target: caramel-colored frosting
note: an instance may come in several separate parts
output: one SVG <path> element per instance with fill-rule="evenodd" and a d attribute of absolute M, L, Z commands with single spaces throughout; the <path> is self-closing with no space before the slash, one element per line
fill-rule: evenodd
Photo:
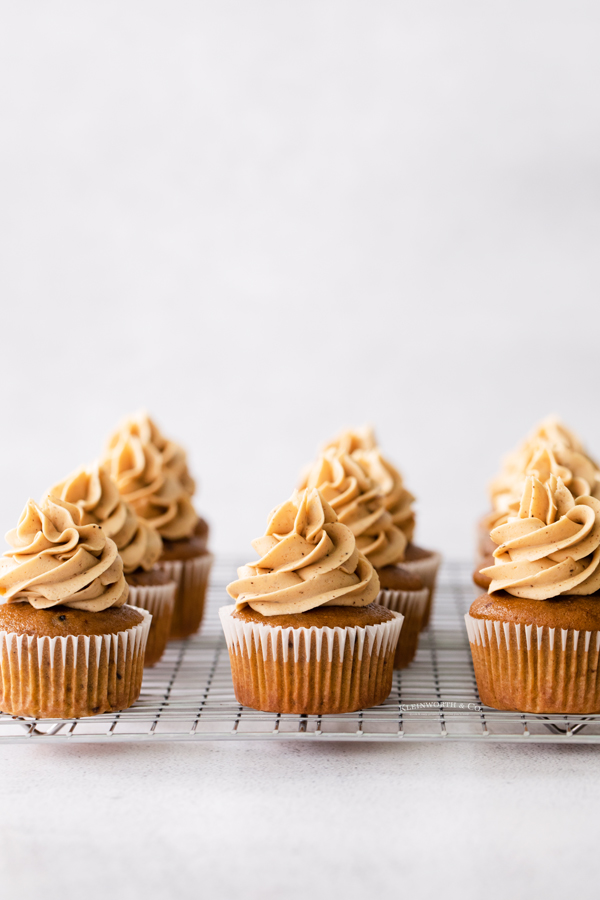
<path fill-rule="evenodd" d="M 251 542 L 261 559 L 238 570 L 239 579 L 227 586 L 227 590 L 238 608 L 248 606 L 265 616 L 294 614 L 324 606 L 366 606 L 374 601 L 379 591 L 379 579 L 372 565 L 358 549 L 351 529 L 338 521 L 335 512 L 315 488 L 294 492 L 293 497 L 271 512 L 265 535 Z"/>
<path fill-rule="evenodd" d="M 600 497 L 600 473 L 596 464 L 588 455 L 578 438 L 555 417 L 550 417 L 540 423 L 520 447 L 505 459 L 501 473 L 490 483 L 489 491 L 493 509 L 504 512 L 519 505 L 526 478 L 532 475 L 544 483 L 552 475 L 561 479 L 575 497 L 586 495 Z"/>
<path fill-rule="evenodd" d="M 106 453 L 102 461 L 115 481 L 122 496 L 133 508 L 139 517 L 143 519 L 165 539 L 176 540 L 191 537 L 198 520 L 188 492 L 174 473 L 165 467 L 163 454 L 151 439 L 145 440 L 128 425 L 110 438 Z"/>
<path fill-rule="evenodd" d="M 115 543 L 98 524 L 82 524 L 81 511 L 77 506 L 55 498 L 46 497 L 39 506 L 31 499 L 27 504 L 16 528 L 7 534 L 7 541 L 13 547 L 0 562 L 0 595 L 4 603 L 28 602 L 37 609 L 45 609 L 59 605 L 94 612 L 121 606 L 127 601 L 128 589 L 123 572 L 123 564 Z"/>
<path fill-rule="evenodd" d="M 491 539 L 500 546 L 494 551 L 495 565 L 480 570 L 492 580 L 488 592 L 503 590 L 517 597 L 539 600 L 549 599 L 565 594 L 588 595 L 600 590 L 600 501 L 588 495 L 580 496 L 575 499 L 562 480 L 552 475 L 545 484 L 533 475 L 527 477 L 517 516 L 510 516 L 506 522 L 492 530 Z"/>
<path fill-rule="evenodd" d="M 333 448 L 346 452 L 358 461 L 383 494 L 385 507 L 390 514 L 393 524 L 402 530 L 408 544 L 412 541 L 415 528 L 415 516 L 413 505 L 415 498 L 406 488 L 401 474 L 381 452 L 372 428 L 368 426 L 361 429 L 344 431 L 324 447 L 325 451 Z"/>
<path fill-rule="evenodd" d="M 194 495 L 196 488 L 196 484 L 189 472 L 186 452 L 182 446 L 164 436 L 154 421 L 146 411 L 142 410 L 124 419 L 109 439 L 108 444 L 109 449 L 113 448 L 119 441 L 124 432 L 140 438 L 143 444 L 150 444 L 157 449 L 161 455 L 162 465 L 165 471 L 179 480 L 183 487 L 190 497 Z"/>
<path fill-rule="evenodd" d="M 349 527 L 356 539 L 356 545 L 375 567 L 394 565 L 402 561 L 407 543 L 404 533 L 394 525 L 390 513 L 386 510 L 382 493 L 358 461 L 346 452 L 330 448 L 318 459 L 308 473 L 306 483 L 307 488 L 318 488 L 322 498 L 332 507 L 341 523 Z"/>
<path fill-rule="evenodd" d="M 106 466 L 96 463 L 88 467 L 83 467 L 50 489 L 47 494 L 78 506 L 81 512 L 81 525 L 98 524 L 116 544 L 123 562 L 124 572 L 130 573 L 140 569 L 148 571 L 155 565 L 161 555 L 162 549 L 162 540 L 159 533 L 138 516 L 132 507 L 121 495 Z"/>

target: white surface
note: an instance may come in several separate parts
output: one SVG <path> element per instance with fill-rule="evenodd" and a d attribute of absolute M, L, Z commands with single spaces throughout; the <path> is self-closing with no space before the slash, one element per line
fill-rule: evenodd
<path fill-rule="evenodd" d="M 493 900 L 598 896 L 597 809 L 600 802 L 600 756 L 594 747 L 418 746 L 287 746 L 206 744 L 190 746 L 39 748 L 16 746 L 1 749 L 0 883 L 6 895 L 24 900 L 85 897 L 90 899 L 221 898 L 324 900 L 328 898 L 489 898 Z"/>
<path fill-rule="evenodd" d="M 98 452 L 107 431 L 123 413 L 146 404 L 167 432 L 187 444 L 202 485 L 199 504 L 213 522 L 216 549 L 248 551 L 270 508 L 290 494 L 299 469 L 333 431 L 370 420 L 420 500 L 419 539 L 453 556 L 470 554 L 472 521 L 485 505 L 483 486 L 504 453 L 546 412 L 559 411 L 600 456 L 598 400 L 600 125 L 598 106 L 600 8 L 595 2 L 323 2 L 120 2 L 5 3 L 0 30 L 1 120 L 0 187 L 3 407 L 0 530 L 13 526 L 26 500 Z M 167 746 L 53 749 L 16 746 L 0 750 L 0 852 L 3 893 L 17 897 L 398 897 L 597 897 L 599 758 L 596 748 Z"/>
<path fill-rule="evenodd" d="M 600 420 L 596 414 L 598 383 L 600 172 L 598 4 L 543 2 L 301 2 L 89 2 L 4 4 L 0 32 L 1 140 L 0 145 L 2 346 L 4 437 L 0 445 L 1 531 L 13 526 L 29 494 L 36 497 L 69 470 L 96 455 L 108 431 L 124 413 L 146 404 L 169 433 L 188 445 L 201 486 L 199 504 L 213 523 L 215 548 L 250 553 L 249 540 L 261 533 L 268 511 L 292 492 L 299 470 L 324 440 L 343 426 L 371 421 L 419 499 L 421 542 L 455 556 L 470 554 L 472 521 L 485 507 L 484 485 L 505 452 L 542 416 L 555 409 L 600 453 Z"/>

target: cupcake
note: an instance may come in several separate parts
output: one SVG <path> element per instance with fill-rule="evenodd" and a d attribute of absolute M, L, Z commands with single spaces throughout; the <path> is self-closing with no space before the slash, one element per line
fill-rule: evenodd
<path fill-rule="evenodd" d="M 235 695 L 240 704 L 269 712 L 317 715 L 348 712 L 382 703 L 390 693 L 395 653 L 403 616 L 374 602 L 379 594 L 379 580 L 373 566 L 358 549 L 352 531 L 338 520 L 335 512 L 315 488 L 298 492 L 271 513 L 265 535 L 252 543 L 260 559 L 238 570 L 239 579 L 226 588 L 236 604 L 219 610 L 229 651 Z"/>
<path fill-rule="evenodd" d="M 496 708 L 536 713 L 587 714 L 600 712 L 600 683 L 597 678 L 600 659 L 600 501 L 588 494 L 575 498 L 561 478 L 551 475 L 545 484 L 533 475 L 526 478 L 518 513 L 492 531 L 495 564 L 483 571 L 490 579 L 489 591 L 474 602 L 466 619 L 476 678 L 482 703 Z"/>
<path fill-rule="evenodd" d="M 118 488 L 105 466 L 96 463 L 88 467 L 83 467 L 49 490 L 48 495 L 75 505 L 80 509 L 82 525 L 95 524 L 100 525 L 107 536 L 115 542 L 123 563 L 123 570 L 129 587 L 128 604 L 147 610 L 153 615 L 145 653 L 145 666 L 153 666 L 162 656 L 169 636 L 175 601 L 176 584 L 156 565 L 162 553 L 162 540 L 158 532 L 147 524 L 121 496 Z"/>
<path fill-rule="evenodd" d="M 489 494 L 491 509 L 478 523 L 477 536 L 477 563 L 474 581 L 481 586 L 486 587 L 479 570 L 492 565 L 495 546 L 490 537 L 491 531 L 519 513 L 520 502 L 526 479 L 533 475 L 544 484 L 552 476 L 559 478 L 574 496 L 590 495 L 600 499 L 600 473 L 596 464 L 585 450 L 580 440 L 563 424 L 555 417 L 549 417 L 541 422 L 521 445 L 504 460 L 502 471 L 489 484 Z"/>
<path fill-rule="evenodd" d="M 98 524 L 82 524 L 79 507 L 47 496 L 39 506 L 30 499 L 15 529 L 7 534 L 7 540 L 12 548 L 0 562 L 0 707 L 3 713 L 18 716 L 71 718 L 121 710 L 131 706 L 139 696 L 143 673 L 144 655 L 151 617 L 147 611 L 126 605 L 128 589 L 117 547 Z"/>
<path fill-rule="evenodd" d="M 162 554 L 157 564 L 177 585 L 176 597 L 170 635 L 171 639 L 185 638 L 196 632 L 201 624 L 207 585 L 213 558 L 207 547 L 209 525 L 196 514 L 190 498 L 195 484 L 189 475 L 184 451 L 172 442 L 162 437 L 155 424 L 144 414 L 138 414 L 124 422 L 109 440 L 104 460 L 122 495 L 131 505 L 139 516 L 160 534 L 163 544 Z"/>
<path fill-rule="evenodd" d="M 396 651 L 394 668 L 403 668 L 411 662 L 416 652 L 424 614 L 428 606 L 429 592 L 420 579 L 401 566 L 408 542 L 405 533 L 393 522 L 391 513 L 386 509 L 383 495 L 356 458 L 341 449 L 329 448 L 306 473 L 306 487 L 318 489 L 322 497 L 336 513 L 338 520 L 352 531 L 359 551 L 364 554 L 374 567 L 380 580 L 381 590 L 375 602 L 403 614 L 404 620 Z"/>
<path fill-rule="evenodd" d="M 348 453 L 360 463 L 383 494 L 385 507 L 391 515 L 393 524 L 403 531 L 407 541 L 402 564 L 411 574 L 419 577 L 429 592 L 428 606 L 423 617 L 422 628 L 429 623 L 437 575 L 441 561 L 440 553 L 422 548 L 413 542 L 413 537 L 415 528 L 414 497 L 405 487 L 401 474 L 382 454 L 372 429 L 367 427 L 356 431 L 347 430 L 327 445 L 325 449 L 338 448 Z"/>

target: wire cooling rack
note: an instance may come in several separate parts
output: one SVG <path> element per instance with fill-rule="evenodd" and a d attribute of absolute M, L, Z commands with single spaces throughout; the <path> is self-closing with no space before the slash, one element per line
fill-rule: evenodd
<path fill-rule="evenodd" d="M 346 715 L 304 716 L 264 713 L 240 707 L 233 694 L 228 654 L 218 618 L 218 607 L 230 602 L 224 587 L 235 575 L 234 560 L 221 558 L 215 564 L 209 591 L 207 613 L 200 634 L 189 640 L 170 643 L 161 662 L 145 673 L 141 696 L 133 707 L 122 712 L 81 719 L 23 719 L 0 714 L 0 742 L 40 742 L 169 741 L 224 740 L 433 741 L 600 743 L 600 716 L 543 716 L 497 711 L 481 705 L 477 691 L 463 616 L 476 594 L 470 579 L 471 566 L 452 562 L 442 566 L 432 623 L 422 635 L 416 658 L 408 669 L 394 673 L 393 690 L 383 706 Z"/>

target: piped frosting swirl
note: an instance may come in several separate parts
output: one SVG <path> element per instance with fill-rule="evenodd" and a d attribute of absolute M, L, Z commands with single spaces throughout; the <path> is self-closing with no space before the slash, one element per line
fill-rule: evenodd
<path fill-rule="evenodd" d="M 119 442 L 123 434 L 126 433 L 139 438 L 143 445 L 151 445 L 160 453 L 162 466 L 166 473 L 178 479 L 184 489 L 191 497 L 195 493 L 196 485 L 189 472 L 187 460 L 187 454 L 183 447 L 172 440 L 164 436 L 157 425 L 147 412 L 142 410 L 124 419 L 118 428 L 110 437 L 108 443 L 109 450 L 115 447 Z"/>
<path fill-rule="evenodd" d="M 110 475 L 106 466 L 96 463 L 88 467 L 82 467 L 74 473 L 52 487 L 47 494 L 77 506 L 81 512 L 81 525 L 98 524 L 116 544 L 123 562 L 124 572 L 131 573 L 138 569 L 149 571 L 160 558 L 162 550 L 162 540 L 159 533 L 138 516 L 131 505 L 121 495 L 117 485 Z"/>
<path fill-rule="evenodd" d="M 416 521 L 413 506 L 415 498 L 405 487 L 402 475 L 382 453 L 377 441 L 374 431 L 371 427 L 367 426 L 361 429 L 344 431 L 325 446 L 324 450 L 338 449 L 347 453 L 357 460 L 382 493 L 386 510 L 390 513 L 393 524 L 402 530 L 409 544 L 413 539 Z"/>
<path fill-rule="evenodd" d="M 561 479 L 575 497 L 585 495 L 600 497 L 600 474 L 597 464 L 590 458 L 579 439 L 556 417 L 552 416 L 542 421 L 520 447 L 506 458 L 501 471 L 488 486 L 492 508 L 500 512 L 518 508 L 526 478 L 532 475 L 544 483 L 552 475 Z"/>
<path fill-rule="evenodd" d="M 7 541 L 12 547 L 0 562 L 0 596 L 4 603 L 28 602 L 37 609 L 45 609 L 60 605 L 91 612 L 99 612 L 110 607 L 121 607 L 126 601 L 129 590 L 123 574 L 123 564 L 114 541 L 109 538 L 98 524 L 82 524 L 80 508 L 55 498 L 46 497 L 40 505 L 29 499 L 16 528 L 7 534 Z"/>
<path fill-rule="evenodd" d="M 264 616 L 295 614 L 322 606 L 365 606 L 374 601 L 379 591 L 379 579 L 372 565 L 358 549 L 351 529 L 338 521 L 335 512 L 315 488 L 295 492 L 290 499 L 275 509 L 270 515 L 265 535 L 251 542 L 260 559 L 238 570 L 239 579 L 228 585 L 227 590 L 239 609 L 247 605 Z"/>
<path fill-rule="evenodd" d="M 143 519 L 165 539 L 176 540 L 191 537 L 198 520 L 188 492 L 174 473 L 165 467 L 163 454 L 151 440 L 146 440 L 126 426 L 110 439 L 105 456 L 102 461 L 115 481 L 122 496 L 133 508 L 139 517 Z"/>
<path fill-rule="evenodd" d="M 392 517 L 385 507 L 384 499 L 378 487 L 355 457 L 351 457 L 347 452 L 331 448 L 323 453 L 307 474 L 306 487 L 318 489 L 323 499 L 331 505 L 341 523 L 349 527 L 356 539 L 356 545 L 376 568 L 403 562 L 407 540 L 404 534 L 392 521 Z"/>
<path fill-rule="evenodd" d="M 534 476 L 527 476 L 517 516 L 510 516 L 508 520 L 491 531 L 491 538 L 498 546 L 494 553 L 495 565 L 481 571 L 492 580 L 489 588 L 490 594 L 501 589 L 517 597 L 539 600 L 549 599 L 562 595 L 591 595 L 600 589 L 600 500 L 588 495 L 574 497 L 561 478 L 551 475 L 545 484 Z"/>

